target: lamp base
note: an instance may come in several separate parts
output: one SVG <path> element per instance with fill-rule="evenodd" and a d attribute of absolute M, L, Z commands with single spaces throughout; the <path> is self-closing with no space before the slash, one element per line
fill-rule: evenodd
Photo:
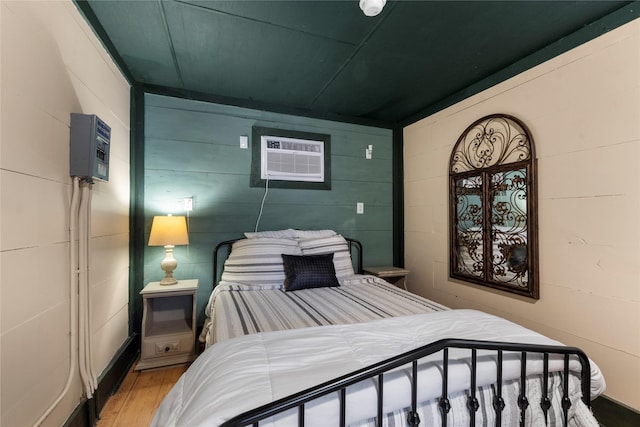
<path fill-rule="evenodd" d="M 177 266 L 177 262 L 173 255 L 174 245 L 165 245 L 165 258 L 161 262 L 161 268 L 165 273 L 165 277 L 160 281 L 160 285 L 174 285 L 178 283 L 177 279 L 173 278 L 173 272 Z"/>
<path fill-rule="evenodd" d="M 160 281 L 160 285 L 174 285 L 178 283 L 178 280 L 173 277 L 174 276 L 168 277 L 170 276 L 166 276 Z"/>

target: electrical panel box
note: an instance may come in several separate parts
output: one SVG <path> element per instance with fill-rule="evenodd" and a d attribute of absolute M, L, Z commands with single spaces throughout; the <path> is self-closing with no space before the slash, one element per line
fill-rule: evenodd
<path fill-rule="evenodd" d="M 79 177 L 91 182 L 95 179 L 101 181 L 108 181 L 109 171 L 110 145 L 111 128 L 96 115 L 92 115 L 72 113 L 71 118 L 70 145 L 70 175 L 73 177 Z"/>

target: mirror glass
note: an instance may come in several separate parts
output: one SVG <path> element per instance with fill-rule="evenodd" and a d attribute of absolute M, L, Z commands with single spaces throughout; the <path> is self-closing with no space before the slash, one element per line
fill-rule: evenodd
<path fill-rule="evenodd" d="M 528 282 L 527 251 L 527 189 L 526 168 L 491 174 L 490 198 L 491 204 L 491 279 L 500 282 L 526 288 Z"/>
<path fill-rule="evenodd" d="M 482 202 L 482 177 L 478 175 L 456 179 L 455 194 L 457 218 L 456 229 L 456 256 L 457 262 L 456 269 L 459 274 L 484 278 L 484 234 Z"/>

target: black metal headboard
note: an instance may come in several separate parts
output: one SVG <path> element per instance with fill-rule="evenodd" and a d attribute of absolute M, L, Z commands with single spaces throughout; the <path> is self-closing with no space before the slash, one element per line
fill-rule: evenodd
<path fill-rule="evenodd" d="M 212 283 L 214 288 L 218 281 L 218 264 L 219 254 L 221 250 L 226 250 L 225 260 L 231 250 L 231 246 L 236 242 L 245 238 L 236 239 L 224 241 L 216 245 L 215 249 L 214 249 L 212 258 L 213 266 Z M 356 248 L 357 256 L 356 260 L 357 262 L 357 274 L 363 274 L 363 247 L 360 241 L 351 238 L 345 237 L 345 239 L 348 243 L 352 260 L 354 255 L 354 247 Z"/>

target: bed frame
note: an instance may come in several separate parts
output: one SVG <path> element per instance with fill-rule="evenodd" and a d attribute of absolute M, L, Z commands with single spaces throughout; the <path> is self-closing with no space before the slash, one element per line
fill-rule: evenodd
<path fill-rule="evenodd" d="M 218 272 L 218 265 L 220 254 L 224 249 L 225 257 L 230 253 L 231 247 L 234 243 L 240 240 L 244 240 L 244 238 L 239 238 L 230 240 L 224 241 L 216 245 L 212 255 L 213 270 L 212 275 L 212 282 L 214 285 L 218 283 L 219 279 Z M 353 260 L 354 251 L 357 255 L 356 260 L 356 272 L 359 274 L 363 274 L 363 248 L 361 243 L 357 240 L 345 237 L 345 240 L 348 242 L 351 255 Z"/>
<path fill-rule="evenodd" d="M 438 401 L 438 408 L 441 416 L 442 426 L 447 427 L 447 415 L 451 407 L 448 399 L 447 384 L 449 360 L 448 356 L 449 348 L 469 349 L 471 353 L 471 386 L 467 400 L 467 407 L 470 417 L 470 426 L 475 426 L 475 415 L 480 406 L 476 396 L 476 359 L 478 350 L 491 350 L 496 352 L 498 363 L 496 384 L 502 384 L 502 361 L 504 352 L 517 352 L 521 353 L 520 372 L 520 393 L 518 399 L 521 421 L 520 425 L 524 427 L 526 410 L 532 404 L 539 404 L 545 415 L 545 420 L 552 404 L 548 394 L 549 358 L 550 354 L 559 354 L 564 356 L 562 411 L 564 415 L 564 425 L 567 426 L 567 415 L 572 403 L 568 395 L 569 383 L 569 361 L 572 356 L 577 357 L 581 365 L 581 389 L 583 402 L 590 408 L 590 361 L 584 352 L 575 347 L 551 346 L 456 339 L 444 339 L 424 346 L 316 386 L 241 414 L 223 423 L 220 427 L 257 426 L 260 421 L 293 408 L 298 408 L 298 426 L 305 426 L 304 413 L 305 404 L 328 394 L 338 392 L 340 403 L 340 427 L 345 426 L 346 390 L 349 386 L 368 379 L 377 377 L 378 392 L 377 407 L 377 419 L 380 426 L 383 418 L 383 379 L 386 372 L 404 365 L 411 364 L 411 402 L 407 402 L 410 409 L 407 418 L 408 426 L 419 426 L 420 420 L 417 411 L 418 360 L 426 356 L 439 352 L 443 353 L 442 362 L 443 378 L 442 393 Z M 529 402 L 526 396 L 526 368 L 528 354 L 543 354 L 543 395 L 540 402 Z M 501 387 L 495 387 L 496 395 L 492 403 L 496 416 L 496 426 L 501 426 L 501 414 L 505 407 Z"/>
<path fill-rule="evenodd" d="M 520 352 L 520 370 L 518 406 L 521 421 L 520 425 L 524 426 L 526 412 L 530 405 L 539 404 L 546 418 L 552 404 L 548 394 L 549 366 L 550 355 L 562 355 L 564 360 L 563 377 L 563 395 L 561 403 L 565 426 L 567 426 L 567 415 L 571 405 L 569 397 L 569 361 L 573 356 L 579 360 L 581 367 L 581 382 L 582 400 L 589 408 L 591 404 L 590 395 L 591 372 L 589 359 L 583 351 L 576 347 L 554 346 L 456 339 L 452 338 L 437 341 L 362 369 L 353 372 L 241 414 L 223 423 L 221 427 L 253 426 L 258 427 L 260 421 L 293 408 L 298 408 L 298 426 L 305 426 L 304 414 L 305 404 L 329 394 L 337 392 L 340 400 L 340 427 L 346 426 L 346 388 L 367 379 L 377 379 L 377 425 L 381 427 L 383 416 L 383 381 L 385 373 L 404 365 L 411 365 L 411 402 L 407 402 L 406 407 L 410 408 L 407 418 L 407 424 L 414 427 L 419 426 L 421 422 L 417 413 L 418 361 L 427 356 L 442 352 L 442 393 L 438 400 L 438 407 L 441 418 L 442 426 L 447 427 L 447 415 L 451 409 L 447 387 L 450 349 L 468 349 L 471 356 L 471 387 L 468 391 L 467 404 L 471 426 L 475 426 L 475 415 L 480 406 L 476 396 L 477 362 L 477 350 L 495 351 L 497 363 L 497 372 L 495 384 L 502 384 L 503 352 Z M 529 402 L 526 393 L 526 381 L 527 359 L 531 355 L 542 355 L 543 365 L 543 394 L 540 402 Z M 229 253 L 232 244 L 240 239 L 221 242 L 216 247 L 213 254 L 213 283 L 217 283 L 219 252 L 224 248 Z M 501 426 L 501 415 L 506 406 L 502 396 L 502 387 L 495 387 L 496 392 L 492 404 L 496 414 L 496 426 Z M 346 238 L 353 256 L 353 248 L 357 249 L 357 271 L 362 275 L 362 244 L 357 240 Z"/>

